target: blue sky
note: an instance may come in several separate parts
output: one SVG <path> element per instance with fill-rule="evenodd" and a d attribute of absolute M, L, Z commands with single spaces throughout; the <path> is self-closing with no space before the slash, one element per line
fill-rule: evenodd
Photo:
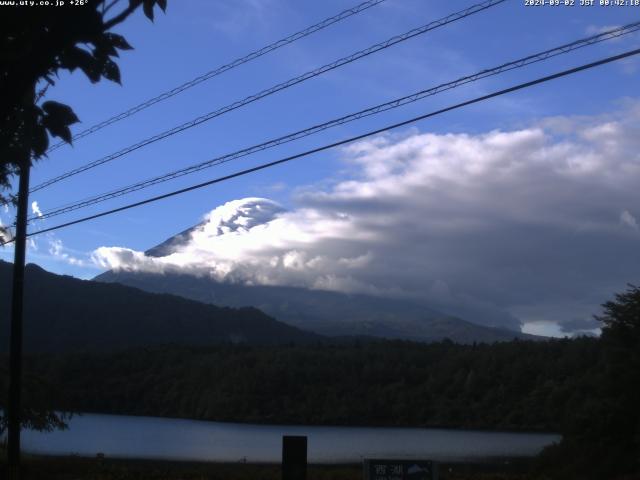
<path fill-rule="evenodd" d="M 380 52 L 211 121 L 34 194 L 32 198 L 42 211 L 198 162 L 468 74 L 590 35 L 606 27 L 622 25 L 640 19 L 640 9 L 629 7 L 526 7 L 521 0 L 509 0 L 504 4 Z M 121 55 L 122 86 L 104 81 L 92 86 L 82 74 L 62 75 L 46 98 L 70 104 L 81 119 L 78 131 L 207 71 L 355 4 L 352 0 L 309 2 L 286 0 L 172 0 L 165 15 L 158 14 L 152 24 L 140 12 L 118 29 L 136 49 Z M 60 148 L 33 168 L 32 186 L 173 126 L 363 48 L 472 4 L 466 1 L 388 0 L 380 5 L 257 60 L 226 73 L 68 147 Z M 269 198 L 292 211 L 314 203 L 306 197 L 331 190 L 349 179 L 359 179 L 366 167 L 353 160 L 360 153 L 343 149 L 324 153 L 157 203 L 34 238 L 28 260 L 59 273 L 90 278 L 104 270 L 90 258 L 97 249 L 117 246 L 140 252 L 201 221 L 205 214 L 225 203 L 247 197 Z M 636 96 L 639 62 L 634 58 L 456 111 L 396 131 L 375 155 L 388 158 L 387 147 L 424 134 L 481 136 L 493 131 L 511 132 L 542 124 L 550 141 L 561 143 L 580 133 L 580 123 L 603 126 L 614 116 L 619 125 L 628 125 Z M 271 150 L 71 214 L 36 222 L 33 228 L 38 229 L 172 190 L 395 122 L 565 68 L 638 47 L 639 36 L 629 36 L 456 89 L 402 108 L 344 126 Z M 589 284 L 589 297 L 570 291 L 562 298 L 541 290 L 537 297 L 501 305 L 499 301 L 459 287 L 459 294 L 481 303 L 487 301 L 530 324 L 529 331 L 560 332 L 547 311 L 570 312 L 576 304 L 576 315 L 583 316 L 614 290 L 633 280 L 627 271 L 609 272 L 607 284 Z M 633 227 L 637 197 L 622 197 L 615 221 Z M 439 278 L 429 277 L 430 290 L 445 284 L 448 292 L 457 283 L 442 265 Z M 538 284 L 555 275 L 552 268 L 539 273 Z M 10 224 L 12 212 L 1 212 L 2 223 Z M 0 258 L 12 259 L 11 249 L 4 249 Z M 568 119 L 575 119 L 569 131 L 562 126 Z M 585 255 L 601 255 L 585 247 Z M 580 203 L 580 191 L 570 201 Z M 548 310 L 534 308 L 537 300 Z M 632 246 L 636 237 L 623 241 Z M 359 277 L 357 284 L 369 284 Z"/>

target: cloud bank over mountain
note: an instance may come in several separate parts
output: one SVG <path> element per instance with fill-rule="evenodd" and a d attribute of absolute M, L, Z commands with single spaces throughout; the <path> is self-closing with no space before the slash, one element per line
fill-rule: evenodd
<path fill-rule="evenodd" d="M 477 312 L 474 321 L 516 328 L 523 322 L 555 322 L 565 331 L 594 327 L 588 319 L 612 293 L 637 280 L 640 257 L 640 188 L 640 103 L 628 102 L 619 112 L 595 117 L 551 117 L 527 128 L 472 134 L 457 133 L 443 134 L 408 132 L 401 136 L 385 135 L 351 145 L 342 151 L 347 168 L 343 176 L 328 187 L 311 186 L 299 191 L 293 200 L 294 208 L 287 209 L 265 198 L 248 198 L 231 201 L 212 210 L 197 227 L 162 256 L 153 256 L 123 247 L 100 247 L 93 254 L 94 261 L 103 268 L 160 272 L 177 269 L 223 281 L 267 285 L 282 285 L 413 298 L 464 316 L 467 311 Z"/>

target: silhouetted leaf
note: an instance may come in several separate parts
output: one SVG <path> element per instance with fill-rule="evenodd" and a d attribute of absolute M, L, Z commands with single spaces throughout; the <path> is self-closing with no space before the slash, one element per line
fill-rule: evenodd
<path fill-rule="evenodd" d="M 119 57 L 118 53 L 115 47 L 111 41 L 103 36 L 95 39 L 94 43 L 96 46 L 96 53 L 102 56 L 112 56 Z"/>
<path fill-rule="evenodd" d="M 52 136 L 58 137 L 62 139 L 66 142 L 70 144 L 72 143 L 72 137 L 70 129 L 68 127 L 54 124 L 45 124 L 46 127 Z"/>
<path fill-rule="evenodd" d="M 46 114 L 49 119 L 48 121 L 59 125 L 66 126 L 79 122 L 79 120 L 72 108 L 67 105 L 53 101 L 43 102 L 42 109 Z"/>
<path fill-rule="evenodd" d="M 143 9 L 145 16 L 146 16 L 152 21 L 154 20 L 154 16 L 153 7 L 155 3 L 155 0 L 144 0 L 143 3 Z"/>
<path fill-rule="evenodd" d="M 95 64 L 89 64 L 79 66 L 92 83 L 96 83 L 100 80 L 101 76 L 101 70 L 97 69 Z"/>
<path fill-rule="evenodd" d="M 91 54 L 85 50 L 74 46 L 74 47 L 67 49 L 61 53 L 60 58 L 60 62 L 62 67 L 68 69 L 72 71 L 79 67 L 83 63 L 85 63 L 90 60 Z"/>
<path fill-rule="evenodd" d="M 109 40 L 113 46 L 121 50 L 132 50 L 133 48 L 126 40 L 123 36 L 117 34 L 111 33 L 105 33 L 105 38 Z"/>
<path fill-rule="evenodd" d="M 46 151 L 49 145 L 49 141 L 46 128 L 40 125 L 35 128 L 35 131 L 32 140 L 31 148 L 36 157 L 42 156 Z"/>
<path fill-rule="evenodd" d="M 162 10 L 163 12 L 166 11 L 167 4 L 167 0 L 157 0 L 158 7 L 159 6 Z"/>
<path fill-rule="evenodd" d="M 116 82 L 121 85 L 121 78 L 119 68 L 116 63 L 107 58 L 104 64 L 103 68 L 102 75 L 109 80 Z"/>
<path fill-rule="evenodd" d="M 80 68 L 90 80 L 93 84 L 100 80 L 101 73 L 101 69 L 97 68 L 96 61 L 92 54 L 87 51 L 77 47 L 67 49 L 60 57 L 62 67 L 73 71 L 77 68 Z"/>

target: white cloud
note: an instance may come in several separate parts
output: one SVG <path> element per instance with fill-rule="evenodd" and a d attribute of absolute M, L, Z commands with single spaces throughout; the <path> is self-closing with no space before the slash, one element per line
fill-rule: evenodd
<path fill-rule="evenodd" d="M 269 20 L 277 19 L 281 9 L 277 3 L 272 0 L 219 0 L 215 2 L 196 3 L 188 7 L 198 9 L 196 17 L 197 23 L 206 25 L 208 29 L 212 29 L 232 38 L 244 35 L 250 30 L 255 32 L 269 27 Z"/>
<path fill-rule="evenodd" d="M 595 35 L 600 34 L 620 28 L 621 28 L 621 25 L 607 25 L 601 26 L 593 25 L 589 25 L 585 30 L 586 34 L 589 35 Z"/>
<path fill-rule="evenodd" d="M 11 240 L 13 237 L 13 232 L 12 232 L 10 227 L 4 225 L 1 218 L 0 219 L 0 241 L 3 242 Z M 3 247 L 7 248 L 4 246 L 0 245 L 0 251 L 2 251 Z"/>
<path fill-rule="evenodd" d="M 329 187 L 306 187 L 295 199 L 297 207 L 289 211 L 266 199 L 254 198 L 233 201 L 214 209 L 183 243 L 155 258 L 123 247 L 101 247 L 93 253 L 94 262 L 101 267 L 161 272 L 174 269 L 212 276 L 222 281 L 292 286 L 411 297 L 478 322 L 493 325 L 517 326 L 522 322 L 563 321 L 553 315 L 562 305 L 577 304 L 596 313 L 599 305 L 628 282 L 638 279 L 633 267 L 640 259 L 636 233 L 619 225 L 638 226 L 629 211 L 619 216 L 619 205 L 634 205 L 640 203 L 640 108 L 634 102 L 620 112 L 592 118 L 554 118 L 520 130 L 492 131 L 477 135 L 417 133 L 408 136 L 384 135 L 345 148 L 343 152 L 349 172 Z M 549 308 L 532 319 L 513 312 L 526 312 L 529 305 L 547 304 Z"/>
<path fill-rule="evenodd" d="M 54 256 L 60 256 L 63 252 L 63 248 L 62 241 L 58 239 L 50 239 L 49 242 L 49 253 Z"/>
<path fill-rule="evenodd" d="M 51 256 L 58 260 L 61 260 L 71 265 L 79 267 L 85 267 L 92 266 L 92 263 L 88 262 L 69 253 L 67 248 L 64 247 L 63 242 L 59 239 L 52 236 L 49 236 L 47 240 L 49 245 L 48 251 Z"/>
<path fill-rule="evenodd" d="M 621 213 L 620 217 L 620 223 L 634 230 L 638 230 L 639 226 L 637 220 L 628 210 L 625 210 Z"/>
<path fill-rule="evenodd" d="M 43 215 L 40 209 L 37 201 L 33 201 L 31 204 L 32 214 L 33 214 L 39 217 L 43 217 L 41 216 Z"/>
<path fill-rule="evenodd" d="M 200 226 L 192 232 L 186 244 L 176 248 L 174 252 L 158 258 L 147 256 L 143 253 L 120 247 L 101 247 L 93 253 L 94 262 L 102 268 L 109 268 L 161 272 L 167 269 L 183 269 L 198 274 L 208 274 L 222 281 L 238 281 L 250 284 L 294 285 L 312 288 L 324 288 L 341 285 L 357 286 L 361 289 L 371 291 L 371 285 L 361 285 L 346 273 L 356 269 L 362 269 L 370 260 L 371 256 L 366 252 L 355 255 L 334 255 L 334 251 L 329 245 L 335 240 L 341 242 L 350 236 L 354 241 L 367 237 L 367 232 L 360 234 L 352 231 L 350 219 L 339 215 L 329 215 L 314 209 L 301 209 L 288 213 L 275 202 L 260 198 L 248 198 L 229 202 L 211 211 Z M 336 275 L 342 271 L 346 275 Z"/>

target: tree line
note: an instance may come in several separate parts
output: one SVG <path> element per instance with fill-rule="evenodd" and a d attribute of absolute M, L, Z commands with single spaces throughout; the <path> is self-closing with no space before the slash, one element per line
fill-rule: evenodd
<path fill-rule="evenodd" d="M 584 393 L 593 387 L 594 374 L 602 354 L 597 339 L 584 339 L 544 342 L 517 341 L 490 345 L 458 345 L 448 341 L 427 345 L 401 341 L 386 341 L 346 345 L 286 346 L 282 347 L 229 345 L 206 347 L 168 346 L 106 354 L 74 354 L 33 356 L 27 360 L 27 369 L 33 376 L 46 379 L 56 389 L 49 391 L 51 405 L 57 410 L 190 418 L 217 421 L 334 425 L 425 426 L 525 430 L 560 430 L 569 413 L 585 402 Z"/>

